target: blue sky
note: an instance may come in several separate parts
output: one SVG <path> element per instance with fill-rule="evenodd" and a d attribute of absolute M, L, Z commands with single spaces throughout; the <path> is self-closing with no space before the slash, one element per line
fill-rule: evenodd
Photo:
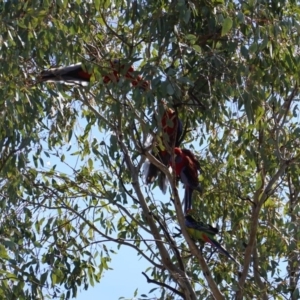
<path fill-rule="evenodd" d="M 118 254 L 113 257 L 111 266 L 114 270 L 105 271 L 100 283 L 97 283 L 94 287 L 90 287 L 87 291 L 84 290 L 78 293 L 77 300 L 96 299 L 101 299 L 113 300 L 122 297 L 126 299 L 132 299 L 135 291 L 138 287 L 138 294 L 136 300 L 142 294 L 147 294 L 152 288 L 157 287 L 153 284 L 148 284 L 145 277 L 141 274 L 150 264 L 144 260 L 138 257 L 133 249 L 122 247 L 118 252 Z"/>

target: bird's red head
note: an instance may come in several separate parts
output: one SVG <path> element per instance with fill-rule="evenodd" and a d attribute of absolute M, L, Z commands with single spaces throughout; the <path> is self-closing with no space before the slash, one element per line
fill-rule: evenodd
<path fill-rule="evenodd" d="M 175 147 L 174 150 L 175 155 L 182 155 L 183 154 L 181 149 L 177 147 Z"/>

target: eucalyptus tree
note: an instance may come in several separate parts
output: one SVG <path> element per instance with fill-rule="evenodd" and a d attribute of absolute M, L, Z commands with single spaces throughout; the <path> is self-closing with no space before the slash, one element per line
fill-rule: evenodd
<path fill-rule="evenodd" d="M 299 8 L 295 1 L 161 1 L 33 1 L 7 1 L 1 4 L 0 23 L 1 29 L 0 100 L 1 110 L 0 145 L 1 209 L 0 250 L 1 270 L 0 293 L 3 297 L 18 299 L 43 299 L 49 297 L 68 299 L 77 295 L 78 289 L 101 283 L 103 271 L 108 270 L 111 259 L 110 245 L 132 248 L 149 263 L 144 279 L 157 285 L 157 289 L 141 298 L 176 299 L 299 299 L 299 134 L 298 84 L 299 76 Z M 185 137 L 182 147 L 189 148 L 198 155 L 202 170 L 200 181 L 204 191 L 202 195 L 194 193 L 194 206 L 203 222 L 218 225 L 220 240 L 241 265 L 235 265 L 206 246 L 202 252 L 184 229 L 184 217 L 178 192 L 182 187 L 166 167 L 155 160 L 146 144 L 147 137 L 158 137 L 161 130 L 159 120 L 162 114 L 162 99 L 168 107 L 174 108 L 185 124 Z M 58 85 L 40 82 L 40 71 L 55 66 L 67 65 L 81 61 L 92 76 L 88 87 Z M 104 83 L 103 78 L 109 71 L 109 61 L 116 57 L 127 66 L 134 65 L 136 74 L 149 81 L 150 89 L 144 92 L 132 87 L 121 75 L 119 82 Z M 167 194 L 158 200 L 157 186 L 146 187 L 141 172 L 146 158 L 166 173 L 170 183 Z"/>

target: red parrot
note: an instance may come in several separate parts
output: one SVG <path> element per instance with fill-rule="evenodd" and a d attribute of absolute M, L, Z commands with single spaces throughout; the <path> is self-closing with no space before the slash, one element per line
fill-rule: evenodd
<path fill-rule="evenodd" d="M 70 85 L 79 84 L 77 85 L 87 86 L 89 82 L 92 75 L 85 71 L 84 70 L 81 63 L 72 65 L 65 67 L 55 68 L 44 71 L 41 74 L 41 80 L 45 82 L 58 82 Z M 112 73 L 103 77 L 103 82 L 106 84 L 112 81 L 118 82 L 120 75 L 120 71 L 126 67 L 123 65 L 120 66 L 120 61 L 116 59 L 110 62 L 112 69 Z M 146 90 L 148 87 L 148 82 L 143 80 L 141 76 L 139 75 L 135 78 L 132 73 L 134 72 L 134 69 L 131 65 L 124 76 L 131 81 L 131 83 L 134 87 L 139 85 L 141 89 Z"/>
<path fill-rule="evenodd" d="M 193 153 L 187 149 L 182 149 L 177 147 L 173 149 L 175 154 L 174 159 L 175 164 L 173 166 L 176 176 L 179 176 L 182 182 L 185 186 L 184 203 L 184 213 L 191 209 L 192 203 L 192 194 L 194 190 L 201 192 L 203 191 L 200 186 L 198 177 L 198 173 L 201 169 L 200 164 Z M 170 159 L 170 164 L 172 167 L 172 162 Z"/>
<path fill-rule="evenodd" d="M 170 108 L 166 108 L 161 120 L 161 126 L 163 133 L 162 140 L 166 142 L 169 147 L 174 147 L 172 146 L 178 147 L 180 143 L 180 138 L 182 134 L 183 128 L 181 120 L 178 117 L 175 111 Z M 146 184 L 149 184 L 153 182 L 158 175 L 158 184 L 161 190 L 165 193 L 166 192 L 167 184 L 166 175 L 162 172 L 153 164 L 148 162 L 149 166 L 147 170 L 147 166 L 145 173 L 146 180 Z M 166 149 L 161 149 L 159 148 L 157 152 L 152 151 L 152 155 L 158 160 L 162 162 L 166 166 L 168 166 L 171 155 L 167 151 Z"/>

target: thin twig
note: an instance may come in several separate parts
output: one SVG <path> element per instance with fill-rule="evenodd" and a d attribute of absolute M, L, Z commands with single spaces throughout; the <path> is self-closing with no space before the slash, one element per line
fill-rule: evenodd
<path fill-rule="evenodd" d="M 151 279 L 143 272 L 142 273 L 146 278 L 148 283 L 153 283 L 160 286 L 164 287 L 170 290 L 174 293 L 178 295 L 184 299 L 185 299 L 185 298 L 184 294 L 178 291 L 172 287 L 162 282 L 159 282 L 155 280 Z"/>

